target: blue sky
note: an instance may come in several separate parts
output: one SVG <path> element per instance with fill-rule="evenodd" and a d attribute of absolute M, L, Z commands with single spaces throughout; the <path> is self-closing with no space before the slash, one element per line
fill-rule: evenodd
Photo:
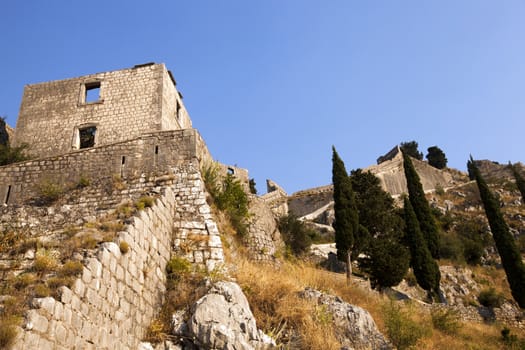
<path fill-rule="evenodd" d="M 195 127 L 200 131 L 217 161 L 248 168 L 260 192 L 265 192 L 265 178 L 272 178 L 289 192 L 331 183 L 331 146 L 335 145 L 349 170 L 374 164 L 376 159 L 401 141 L 417 140 L 424 154 L 429 146 L 438 145 L 447 155 L 450 166 L 464 170 L 470 152 L 476 158 L 507 162 L 524 161 L 525 97 L 525 1 L 439 0 L 430 1 L 285 0 L 107 1 L 3 0 L 0 5 L 0 77 L 0 115 L 7 115 L 8 124 L 15 125 L 24 85 L 129 67 L 144 62 L 163 62 L 174 74 Z"/>

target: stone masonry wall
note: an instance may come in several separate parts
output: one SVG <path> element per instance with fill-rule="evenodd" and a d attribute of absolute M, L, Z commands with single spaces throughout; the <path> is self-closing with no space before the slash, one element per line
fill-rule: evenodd
<path fill-rule="evenodd" d="M 82 150 L 59 156 L 12 164 L 0 168 L 0 204 L 18 204 L 40 195 L 39 185 L 50 181 L 59 184 L 65 188 L 77 184 L 82 177 L 89 179 L 114 178 L 131 179 L 140 177 L 143 173 L 166 173 L 173 166 L 193 157 L 212 158 L 196 129 L 165 131 L 146 134 L 130 141 L 121 142 L 105 146 Z"/>
<path fill-rule="evenodd" d="M 194 158 L 172 169 L 175 175 L 172 185 L 166 186 L 152 207 L 140 212 L 117 238 L 115 242 L 101 244 L 97 252 L 85 260 L 82 276 L 75 281 L 72 288 L 62 287 L 60 301 L 51 297 L 35 299 L 27 314 L 26 321 L 14 349 L 136 349 L 147 327 L 162 304 L 165 287 L 165 266 L 173 253 L 183 256 L 196 265 L 211 270 L 218 268 L 225 262 L 219 232 L 206 200 L 206 191 L 201 177 L 199 160 Z M 122 240 L 130 245 L 129 252 L 122 254 L 118 245 Z"/>
<path fill-rule="evenodd" d="M 150 64 L 122 70 L 94 74 L 76 78 L 30 85 L 25 87 L 15 134 L 15 144 L 27 143 L 30 147 L 30 153 L 39 158 L 67 153 L 73 150 L 79 127 L 90 125 L 96 126 L 95 146 L 99 146 L 131 139 L 145 132 L 162 130 L 164 126 L 171 129 L 179 128 L 176 121 L 170 122 L 166 118 L 177 118 L 170 110 L 171 106 L 164 106 L 163 103 L 174 104 L 179 97 L 164 65 L 160 64 Z M 85 102 L 86 87 L 90 84 L 100 84 L 98 101 Z M 181 102 L 183 126 L 190 127 L 191 123 Z M 162 114 L 163 109 L 168 112 Z"/>
<path fill-rule="evenodd" d="M 140 212 L 118 237 L 117 242 L 124 241 L 129 244 L 129 251 L 123 255 L 116 243 L 102 243 L 95 256 L 86 259 L 82 276 L 76 280 L 71 289 L 62 286 L 60 301 L 50 297 L 33 300 L 34 308 L 28 311 L 24 328 L 20 333 L 14 349 L 136 349 L 156 311 L 162 305 L 165 288 L 165 268 L 170 256 L 176 199 L 173 191 L 168 188 L 152 207 Z"/>

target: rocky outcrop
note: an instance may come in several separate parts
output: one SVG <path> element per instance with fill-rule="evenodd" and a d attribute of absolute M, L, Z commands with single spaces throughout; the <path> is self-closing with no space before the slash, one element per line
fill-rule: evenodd
<path fill-rule="evenodd" d="M 248 302 L 239 285 L 232 282 L 217 282 L 208 293 L 196 302 L 192 309 L 192 314 L 188 324 L 188 330 L 189 336 L 195 339 L 195 343 L 199 348 L 232 350 L 247 349 L 269 349 L 275 346 L 274 341 L 257 328 L 255 319 L 250 309 Z"/>
<path fill-rule="evenodd" d="M 357 350 L 364 349 L 371 349 L 375 350 L 392 349 L 392 347 L 385 338 L 379 331 L 371 315 L 365 310 L 357 306 L 352 305 L 345 302 L 338 297 L 322 293 L 316 290 L 307 287 L 301 294 L 305 299 L 312 300 L 325 307 L 332 317 L 337 338 L 341 343 L 343 349 L 353 349 Z"/>

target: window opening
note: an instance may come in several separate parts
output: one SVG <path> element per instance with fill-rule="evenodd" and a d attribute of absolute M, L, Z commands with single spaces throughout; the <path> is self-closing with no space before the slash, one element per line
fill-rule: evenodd
<path fill-rule="evenodd" d="M 96 127 L 94 126 L 89 126 L 91 127 L 81 128 L 79 130 L 79 136 L 80 142 L 79 147 L 80 149 L 92 147 L 95 145 L 95 141 Z"/>
<path fill-rule="evenodd" d="M 227 171 L 229 175 L 234 175 L 234 169 L 229 167 L 228 167 Z"/>
<path fill-rule="evenodd" d="M 157 155 L 159 150 L 159 146 L 157 146 L 159 145 L 155 146 L 155 154 Z"/>
<path fill-rule="evenodd" d="M 87 103 L 96 102 L 100 100 L 100 89 L 101 83 L 99 82 L 95 82 L 91 83 L 86 83 L 85 86 L 85 103 Z"/>
<path fill-rule="evenodd" d="M 126 157 L 124 156 L 122 156 L 122 160 L 121 164 L 124 165 L 126 160 Z"/>
<path fill-rule="evenodd" d="M 7 205 L 9 200 L 11 188 L 11 185 L 8 185 L 7 190 L 6 196 L 5 197 L 4 204 Z"/>

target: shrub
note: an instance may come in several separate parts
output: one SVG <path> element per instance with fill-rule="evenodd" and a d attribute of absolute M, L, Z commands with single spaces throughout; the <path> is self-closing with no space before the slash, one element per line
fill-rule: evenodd
<path fill-rule="evenodd" d="M 248 198 L 242 187 L 241 183 L 233 175 L 229 174 L 224 178 L 222 189 L 218 195 L 214 198 L 218 208 L 226 213 L 228 216 L 232 225 L 240 236 L 246 235 L 247 230 L 247 226 L 245 222 L 249 215 L 248 208 Z"/>
<path fill-rule="evenodd" d="M 45 179 L 40 182 L 37 186 L 36 191 L 38 193 L 39 199 L 43 204 L 49 204 L 54 202 L 60 198 L 64 194 L 64 189 L 62 185 L 49 179 Z"/>
<path fill-rule="evenodd" d="M 63 286 L 72 287 L 74 280 L 75 282 L 75 278 L 71 276 L 54 276 L 56 277 L 51 277 L 46 281 L 47 285 L 50 289 L 55 290 L 60 287 Z"/>
<path fill-rule="evenodd" d="M 82 176 L 78 179 L 77 188 L 84 188 L 90 185 L 91 182 L 89 178 Z"/>
<path fill-rule="evenodd" d="M 431 313 L 431 317 L 433 326 L 444 333 L 450 334 L 454 334 L 458 331 L 461 326 L 460 319 L 458 313 L 452 309 L 448 308 L 446 309 L 433 309 Z"/>
<path fill-rule="evenodd" d="M 23 144 L 16 147 L 12 147 L 8 145 L 0 145 L 0 166 L 6 165 L 27 160 L 30 158 L 25 153 L 28 148 L 28 144 Z"/>
<path fill-rule="evenodd" d="M 171 260 L 167 263 L 166 270 L 169 279 L 178 279 L 181 275 L 185 275 L 191 271 L 191 263 L 187 260 L 183 258 L 179 257 L 174 257 L 170 259 Z"/>
<path fill-rule="evenodd" d="M 21 290 L 32 284 L 36 282 L 37 279 L 35 275 L 31 273 L 24 273 L 19 275 L 15 278 L 13 282 L 13 286 L 18 290 Z"/>
<path fill-rule="evenodd" d="M 49 287 L 44 284 L 38 284 L 33 287 L 34 296 L 39 298 L 51 296 L 51 291 Z"/>
<path fill-rule="evenodd" d="M 122 254 L 127 254 L 125 253 L 129 252 L 129 244 L 125 241 L 121 241 L 119 245 L 119 248 Z"/>
<path fill-rule="evenodd" d="M 155 199 L 153 197 L 149 196 L 143 196 L 139 198 L 135 204 L 135 206 L 137 209 L 138 210 L 143 210 L 144 208 L 148 208 L 153 206 L 154 202 Z"/>
<path fill-rule="evenodd" d="M 413 346 L 423 337 L 430 335 L 429 329 L 423 325 L 422 325 L 410 317 L 410 310 L 404 310 L 398 305 L 397 305 L 392 302 L 385 306 L 384 311 L 384 319 L 385 325 L 389 339 L 399 350 L 408 349 Z"/>
<path fill-rule="evenodd" d="M 0 348 L 3 349 L 8 349 L 14 342 L 16 338 L 17 334 L 16 324 L 13 322 L 9 320 L 0 319 Z"/>
<path fill-rule="evenodd" d="M 290 215 L 282 216 L 279 220 L 278 226 L 283 238 L 285 243 L 290 249 L 295 256 L 300 255 L 308 251 L 310 247 L 311 243 L 311 230 L 307 228 L 306 224 L 298 219 L 297 217 L 292 214 L 288 214 Z"/>
<path fill-rule="evenodd" d="M 37 252 L 35 259 L 33 263 L 33 270 L 39 272 L 43 273 L 48 272 L 53 270 L 57 267 L 58 263 L 57 259 L 51 251 L 44 249 L 42 249 Z"/>
<path fill-rule="evenodd" d="M 74 276 L 76 276 L 82 273 L 83 269 L 83 265 L 80 261 L 72 260 L 67 260 L 58 272 L 57 275 L 61 277 Z"/>
<path fill-rule="evenodd" d="M 488 288 L 490 289 L 485 289 L 480 292 L 478 296 L 478 300 L 481 305 L 488 307 L 500 307 L 504 301 L 504 298 L 502 294 L 496 292 L 494 288 Z"/>

